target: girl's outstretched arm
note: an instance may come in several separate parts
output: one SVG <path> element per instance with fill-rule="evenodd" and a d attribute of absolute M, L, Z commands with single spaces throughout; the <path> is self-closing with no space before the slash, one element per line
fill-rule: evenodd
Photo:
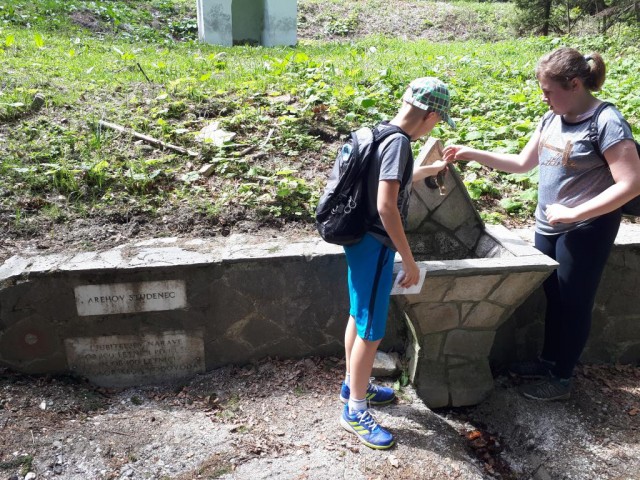
<path fill-rule="evenodd" d="M 531 170 L 538 165 L 538 145 L 540 138 L 540 132 L 536 131 L 522 151 L 518 154 L 510 154 L 493 152 L 489 152 L 459 145 L 453 145 L 445 147 L 443 154 L 444 160 L 448 162 L 460 161 L 476 161 L 488 167 L 511 173 L 523 173 Z"/>

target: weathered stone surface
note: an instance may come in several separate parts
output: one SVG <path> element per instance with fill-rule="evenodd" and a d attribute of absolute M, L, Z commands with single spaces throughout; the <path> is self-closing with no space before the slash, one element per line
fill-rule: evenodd
<path fill-rule="evenodd" d="M 444 339 L 447 335 L 444 333 L 439 333 L 435 334 L 431 334 L 422 336 L 421 348 L 422 356 L 425 360 L 432 361 L 438 361 L 441 357 L 442 348 Z"/>
<path fill-rule="evenodd" d="M 429 206 L 431 210 L 435 209 L 443 202 L 446 197 L 441 195 L 437 189 L 431 189 L 427 187 L 424 181 L 420 181 L 413 184 L 412 196 L 418 196 L 422 201 L 425 205 Z"/>
<path fill-rule="evenodd" d="M 433 213 L 431 219 L 451 231 L 455 231 L 466 222 L 472 222 L 477 219 L 477 215 L 472 205 L 464 195 L 458 194 L 447 196 L 445 200 Z M 461 193 L 459 191 L 455 193 Z"/>
<path fill-rule="evenodd" d="M 494 328 L 503 320 L 503 316 L 505 311 L 504 307 L 488 302 L 483 301 L 478 303 L 466 316 L 463 321 L 463 326 L 470 328 Z"/>
<path fill-rule="evenodd" d="M 428 271 L 421 293 L 414 295 L 408 295 L 404 297 L 407 303 L 411 305 L 411 304 L 431 302 L 437 302 L 441 301 L 453 281 L 453 279 L 449 277 L 430 277 Z"/>
<path fill-rule="evenodd" d="M 483 233 L 479 239 L 475 251 L 475 255 L 479 258 L 485 258 L 490 257 L 499 256 L 501 246 L 499 244 L 493 237 L 485 233 Z"/>
<path fill-rule="evenodd" d="M 447 383 L 446 366 L 443 362 L 435 362 L 420 360 L 417 367 L 415 382 L 416 386 L 416 390 L 425 403 L 431 408 L 439 408 L 449 405 L 449 388 Z"/>
<path fill-rule="evenodd" d="M 529 256 L 533 255 L 534 256 L 540 255 L 540 251 L 524 240 L 516 233 L 511 231 L 502 225 L 487 225 L 486 228 L 487 233 L 493 237 L 496 241 L 509 251 L 512 255 L 520 257 Z"/>
<path fill-rule="evenodd" d="M 398 353 L 393 352 L 389 353 L 378 350 L 376 354 L 372 371 L 372 375 L 376 377 L 389 377 L 396 376 L 400 370 L 400 358 Z"/>
<path fill-rule="evenodd" d="M 412 306 L 412 317 L 417 318 L 421 334 L 432 333 L 452 329 L 458 327 L 460 323 L 460 318 L 457 305 L 450 303 L 425 303 Z"/>
<path fill-rule="evenodd" d="M 497 302 L 503 305 L 507 306 L 519 304 L 546 278 L 547 274 L 539 272 L 527 272 L 517 273 L 510 273 L 495 290 L 487 297 L 492 301 Z"/>
<path fill-rule="evenodd" d="M 3 263 L 0 267 L 0 283 L 6 280 L 11 279 L 20 275 L 24 273 L 28 266 L 32 264 L 34 260 L 29 258 L 25 258 L 18 255 L 11 257 Z"/>
<path fill-rule="evenodd" d="M 485 299 L 489 293 L 501 279 L 502 275 L 486 275 L 480 276 L 457 277 L 454 282 L 452 287 L 446 295 L 444 301 L 479 301 Z"/>
<path fill-rule="evenodd" d="M 185 280 L 166 280 L 162 281 L 131 283 L 115 283 L 96 285 L 77 285 L 74 290 L 78 315 L 82 316 L 99 315 L 108 315 L 139 312 L 181 309 L 187 307 Z"/>
<path fill-rule="evenodd" d="M 462 330 L 458 329 L 449 332 L 446 339 L 443 351 L 445 355 L 456 355 L 471 358 L 483 358 L 488 356 L 492 346 L 495 333 L 495 331 L 476 331 Z"/>
<path fill-rule="evenodd" d="M 75 337 L 64 339 L 69 369 L 73 372 L 87 378 L 97 385 L 112 387 L 130 386 L 159 383 L 183 379 L 205 371 L 205 359 L 202 332 L 197 330 L 191 332 L 169 331 L 136 335 L 117 335 L 90 337 Z"/>
<path fill-rule="evenodd" d="M 419 195 L 412 194 L 410 198 L 410 202 L 408 214 L 407 218 L 407 222 L 406 231 L 410 232 L 414 231 L 418 229 L 425 219 L 429 212 L 427 207 L 421 199 Z"/>
<path fill-rule="evenodd" d="M 621 349 L 622 350 L 615 360 L 617 362 L 624 364 L 637 364 L 640 357 L 640 342 L 636 341 L 636 342 L 629 345 Z"/>
<path fill-rule="evenodd" d="M 470 364 L 452 367 L 448 370 L 450 394 L 452 406 L 461 406 L 474 405 L 480 403 L 486 398 L 493 388 L 493 379 L 487 359 Z"/>
<path fill-rule="evenodd" d="M 463 223 L 455 232 L 457 238 L 468 248 L 470 252 L 474 251 L 477 244 L 482 235 L 483 231 L 482 224 L 478 222 L 477 218 L 474 216 Z"/>
<path fill-rule="evenodd" d="M 449 232 L 444 231 L 430 232 L 424 233 L 408 233 L 407 237 L 412 249 L 414 256 L 417 260 L 431 260 L 435 258 L 446 260 L 466 257 L 469 253 L 468 249 Z"/>

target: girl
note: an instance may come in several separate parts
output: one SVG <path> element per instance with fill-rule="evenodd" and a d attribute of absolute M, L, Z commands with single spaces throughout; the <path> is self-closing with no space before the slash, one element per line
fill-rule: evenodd
<path fill-rule="evenodd" d="M 601 101 L 591 93 L 600 90 L 607 72 L 602 57 L 596 53 L 585 56 L 573 48 L 560 48 L 540 58 L 535 73 L 542 91 L 542 99 L 551 109 L 542 118 L 534 134 L 520 154 L 493 153 L 455 145 L 444 149 L 444 160 L 475 160 L 489 167 L 513 173 L 522 173 L 539 166 L 538 204 L 535 214 L 535 248 L 559 262 L 559 268 L 543 283 L 547 301 L 543 350 L 536 361 L 511 365 L 510 372 L 526 378 L 544 378 L 541 382 L 523 387 L 522 393 L 529 398 L 541 400 L 569 399 L 572 372 L 586 344 L 591 326 L 591 314 L 600 278 L 619 228 L 621 217 L 620 207 L 640 193 L 640 163 L 630 127 L 616 108 L 609 105 L 598 117 L 598 135 L 605 162 L 594 149 L 588 134 L 590 118 Z"/>

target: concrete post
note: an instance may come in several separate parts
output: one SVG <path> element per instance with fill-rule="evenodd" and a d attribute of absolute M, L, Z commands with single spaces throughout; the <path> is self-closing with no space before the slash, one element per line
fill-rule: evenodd
<path fill-rule="evenodd" d="M 197 0 L 198 34 L 200 40 L 212 44 L 231 46 L 235 44 L 261 44 L 265 46 L 292 45 L 297 44 L 297 0 Z"/>
<path fill-rule="evenodd" d="M 232 0 L 197 0 L 197 8 L 198 34 L 199 40 L 212 44 L 227 46 L 233 46 Z"/>
<path fill-rule="evenodd" d="M 262 44 L 265 46 L 288 45 L 295 45 L 297 42 L 297 0 L 264 0 L 264 26 L 262 38 Z"/>

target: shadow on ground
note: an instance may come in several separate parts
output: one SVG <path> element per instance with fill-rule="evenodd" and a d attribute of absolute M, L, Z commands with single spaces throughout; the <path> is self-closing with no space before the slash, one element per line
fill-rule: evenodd
<path fill-rule="evenodd" d="M 22 478 L 31 471 L 39 478 L 90 479 L 282 479 L 539 479 L 640 479 L 640 368 L 628 366 L 583 366 L 576 375 L 573 399 L 563 403 L 538 403 L 519 396 L 516 381 L 499 376 L 495 391 L 484 403 L 475 407 L 432 412 L 416 396 L 412 387 L 404 387 L 396 404 L 376 410 L 377 419 L 396 434 L 398 445 L 389 451 L 375 451 L 364 446 L 339 426 L 338 419 L 342 406 L 337 395 L 345 364 L 337 359 L 308 358 L 300 360 L 269 359 L 243 367 L 225 367 L 197 377 L 183 385 L 121 389 L 96 388 L 79 379 L 67 377 L 32 377 L 0 370 L 0 478 Z"/>

